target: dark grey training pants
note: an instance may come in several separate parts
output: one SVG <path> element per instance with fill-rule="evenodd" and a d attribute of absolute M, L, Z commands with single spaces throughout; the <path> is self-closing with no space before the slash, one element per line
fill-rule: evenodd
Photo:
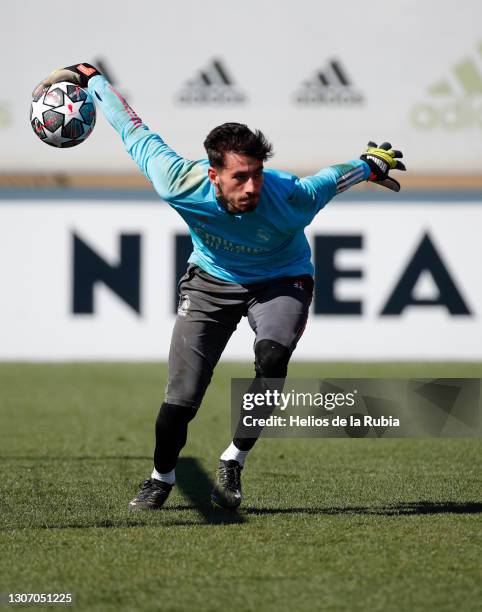
<path fill-rule="evenodd" d="M 172 336 L 169 357 L 169 373 L 166 391 L 166 403 L 197 408 L 201 403 L 212 376 L 213 371 L 230 337 L 235 330 L 242 316 L 247 316 L 251 327 L 255 333 L 255 344 L 262 340 L 272 340 L 287 348 L 292 353 L 305 327 L 313 290 L 313 278 L 308 275 L 273 279 L 260 283 L 242 285 L 221 280 L 212 276 L 197 266 L 189 265 L 187 272 L 181 279 L 178 286 L 180 298 L 177 317 Z"/>

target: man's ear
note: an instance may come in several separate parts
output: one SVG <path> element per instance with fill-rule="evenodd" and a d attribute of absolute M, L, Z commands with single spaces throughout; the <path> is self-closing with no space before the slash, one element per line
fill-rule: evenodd
<path fill-rule="evenodd" d="M 214 185 L 218 185 L 219 183 L 218 173 L 217 172 L 215 168 L 211 167 L 209 167 L 208 171 L 208 175 L 209 179 Z"/>

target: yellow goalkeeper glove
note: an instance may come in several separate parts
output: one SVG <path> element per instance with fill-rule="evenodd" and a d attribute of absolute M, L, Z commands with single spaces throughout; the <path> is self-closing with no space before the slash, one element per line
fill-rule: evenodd
<path fill-rule="evenodd" d="M 363 160 L 369 165 L 371 172 L 368 180 L 381 185 L 395 191 L 400 191 L 400 183 L 388 175 L 389 171 L 393 169 L 406 171 L 405 165 L 399 159 L 403 157 L 402 151 L 392 149 L 392 145 L 388 142 L 384 142 L 379 146 L 374 142 L 370 140 L 366 149 L 359 158 Z"/>

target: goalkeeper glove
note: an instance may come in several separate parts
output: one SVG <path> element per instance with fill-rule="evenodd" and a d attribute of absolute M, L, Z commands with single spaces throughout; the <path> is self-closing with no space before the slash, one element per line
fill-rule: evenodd
<path fill-rule="evenodd" d="M 379 146 L 375 143 L 370 141 L 367 148 L 359 158 L 363 160 L 369 165 L 371 172 L 368 180 L 388 188 L 394 191 L 400 191 L 400 183 L 388 175 L 390 169 L 395 169 L 405 171 L 407 167 L 398 159 L 403 157 L 402 151 L 394 150 L 389 142 L 384 142 Z"/>
<path fill-rule="evenodd" d="M 79 64 L 60 69 L 55 70 L 47 77 L 36 86 L 32 94 L 33 98 L 37 99 L 43 91 L 49 88 L 52 84 L 65 81 L 75 84 L 83 88 L 87 88 L 89 79 L 94 76 L 101 74 L 95 67 L 85 62 Z"/>

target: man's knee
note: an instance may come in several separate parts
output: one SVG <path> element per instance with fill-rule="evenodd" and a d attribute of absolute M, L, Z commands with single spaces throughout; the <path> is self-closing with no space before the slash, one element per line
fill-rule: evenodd
<path fill-rule="evenodd" d="M 285 378 L 287 374 L 287 368 L 291 354 L 288 348 L 275 341 L 263 339 L 256 343 L 255 348 L 255 369 L 258 377 L 269 378 Z"/>
<path fill-rule="evenodd" d="M 185 426 L 193 419 L 197 412 L 197 408 L 194 408 L 172 404 L 165 402 L 160 407 L 156 420 L 156 428 L 171 427 L 174 425 Z"/>
<path fill-rule="evenodd" d="M 197 372 L 178 371 L 169 372 L 169 377 L 165 393 L 165 402 L 172 405 L 185 406 L 183 407 L 197 409 L 201 404 L 207 388 L 211 379 L 212 370 L 203 369 Z"/>

